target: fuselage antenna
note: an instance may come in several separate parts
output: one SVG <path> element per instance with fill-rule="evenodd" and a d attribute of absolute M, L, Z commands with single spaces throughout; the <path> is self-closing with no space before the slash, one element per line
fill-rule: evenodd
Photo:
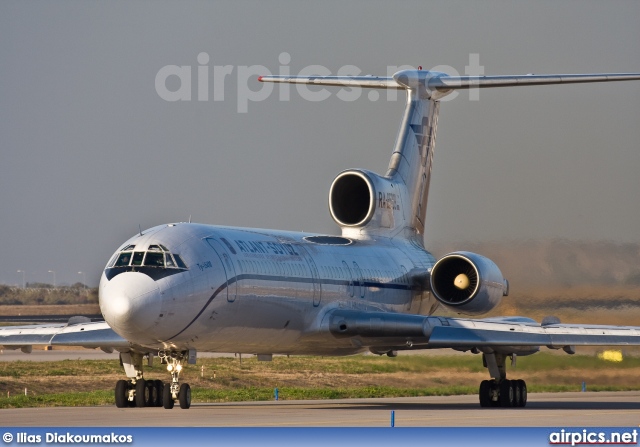
<path fill-rule="evenodd" d="M 139 235 L 142 236 L 143 235 L 141 230 L 141 226 L 139 223 Z"/>

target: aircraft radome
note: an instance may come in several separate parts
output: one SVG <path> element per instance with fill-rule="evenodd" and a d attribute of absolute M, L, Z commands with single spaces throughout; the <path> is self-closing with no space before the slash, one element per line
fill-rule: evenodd
<path fill-rule="evenodd" d="M 163 406 L 171 409 L 177 399 L 182 409 L 191 407 L 190 385 L 178 381 L 184 363 L 194 364 L 198 351 L 255 353 L 260 360 L 270 360 L 274 354 L 339 356 L 367 352 L 395 356 L 399 350 L 447 348 L 481 354 L 491 379 L 479 384 L 480 406 L 525 407 L 528 390 L 523 380 L 507 380 L 506 359 L 535 353 L 543 346 L 573 353 L 576 345 L 640 345 L 640 327 L 565 325 L 550 317 L 539 323 L 523 316 L 484 319 L 432 317 L 440 305 L 475 318 L 495 308 L 510 287 L 493 261 L 471 252 L 453 252 L 437 260 L 422 245 L 440 99 L 457 89 L 530 86 L 552 84 L 640 80 L 640 74 L 605 74 L 460 77 L 432 71 L 403 70 L 390 77 L 260 77 L 261 82 L 285 82 L 329 86 L 398 89 L 407 91 L 406 108 L 385 176 L 357 168 L 340 172 L 329 188 L 329 212 L 342 231 L 340 236 L 218 226 L 181 222 L 157 226 L 143 231 L 123 243 L 106 264 L 99 286 L 99 303 L 105 322 L 89 322 L 77 317 L 64 324 L 0 328 L 0 345 L 29 352 L 34 344 L 80 346 L 118 352 L 127 378 L 115 384 L 116 406 Z M 143 377 L 143 363 L 151 361 L 158 356 L 172 377 L 168 383 Z"/>

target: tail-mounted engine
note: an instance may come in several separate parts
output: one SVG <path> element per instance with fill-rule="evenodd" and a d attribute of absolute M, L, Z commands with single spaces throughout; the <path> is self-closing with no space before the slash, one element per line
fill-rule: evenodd
<path fill-rule="evenodd" d="M 487 258 L 477 254 L 468 252 L 455 252 L 446 255 L 436 262 L 431 272 L 431 288 L 434 295 L 445 306 L 459 313 L 470 315 L 480 315 L 488 312 L 495 308 L 500 302 L 502 297 L 508 295 L 508 282 L 504 279 L 500 270 L 494 262 Z"/>
<path fill-rule="evenodd" d="M 402 210 L 401 185 L 367 170 L 348 170 L 339 174 L 331 185 L 329 196 L 329 206 L 332 218 L 343 228 L 379 228 L 390 229 L 395 227 L 403 219 Z"/>

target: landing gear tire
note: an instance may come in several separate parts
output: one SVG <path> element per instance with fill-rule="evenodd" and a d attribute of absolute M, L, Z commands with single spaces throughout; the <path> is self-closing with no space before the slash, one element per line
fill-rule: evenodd
<path fill-rule="evenodd" d="M 487 407 L 491 406 L 491 382 L 488 380 L 483 380 L 480 385 L 479 392 L 479 399 L 481 407 Z"/>
<path fill-rule="evenodd" d="M 164 406 L 163 405 L 163 397 L 164 385 L 162 381 L 160 380 L 156 380 L 152 383 L 154 383 L 156 399 L 155 406 L 160 407 Z"/>
<path fill-rule="evenodd" d="M 500 406 L 504 408 L 508 408 L 514 406 L 514 389 L 513 384 L 511 380 L 504 379 L 500 382 L 499 387 L 499 398 Z"/>
<path fill-rule="evenodd" d="M 527 403 L 527 389 L 526 382 L 523 380 L 517 380 L 518 387 L 520 388 L 520 407 L 525 407 Z"/>
<path fill-rule="evenodd" d="M 490 406 L 493 407 L 499 407 L 501 406 L 499 398 L 496 398 L 494 401 L 494 396 L 498 396 L 499 394 L 499 385 L 494 381 L 496 380 L 491 380 L 489 381 L 491 388 L 491 399 Z"/>
<path fill-rule="evenodd" d="M 135 406 L 141 408 L 145 407 L 149 399 L 149 389 L 144 379 L 140 379 L 136 381 L 135 390 Z"/>
<path fill-rule="evenodd" d="M 158 397 L 155 386 L 155 381 L 151 380 L 147 380 L 149 381 L 146 381 L 147 395 L 148 399 L 145 403 L 145 406 L 150 407 L 154 407 L 156 406 L 156 402 L 158 399 Z"/>
<path fill-rule="evenodd" d="M 191 390 L 189 385 L 185 383 L 181 385 L 179 392 L 178 397 L 179 402 L 182 409 L 189 409 L 191 404 Z"/>
<path fill-rule="evenodd" d="M 115 403 L 117 408 L 123 408 L 128 407 L 128 382 L 124 380 L 118 380 L 116 384 L 115 391 Z"/>
<path fill-rule="evenodd" d="M 513 407 L 521 407 L 522 390 L 518 380 L 512 380 L 513 394 L 514 394 Z"/>
<path fill-rule="evenodd" d="M 168 384 L 163 386 L 163 407 L 166 409 L 172 409 L 174 406 L 174 401 L 173 397 L 171 393 L 171 388 L 170 384 Z"/>

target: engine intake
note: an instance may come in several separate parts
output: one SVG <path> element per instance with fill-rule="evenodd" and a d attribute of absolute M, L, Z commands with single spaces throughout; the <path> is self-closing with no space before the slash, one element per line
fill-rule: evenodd
<path fill-rule="evenodd" d="M 332 217 L 340 226 L 365 226 L 371 219 L 375 210 L 375 189 L 370 179 L 361 172 L 357 171 L 346 171 L 337 176 L 331 187 L 329 204 Z"/>
<path fill-rule="evenodd" d="M 469 315 L 479 315 L 489 312 L 497 306 L 508 291 L 508 285 L 497 265 L 487 258 L 477 254 L 468 252 L 455 252 L 444 256 L 432 268 L 430 281 L 433 294 L 445 306 L 457 312 Z"/>

